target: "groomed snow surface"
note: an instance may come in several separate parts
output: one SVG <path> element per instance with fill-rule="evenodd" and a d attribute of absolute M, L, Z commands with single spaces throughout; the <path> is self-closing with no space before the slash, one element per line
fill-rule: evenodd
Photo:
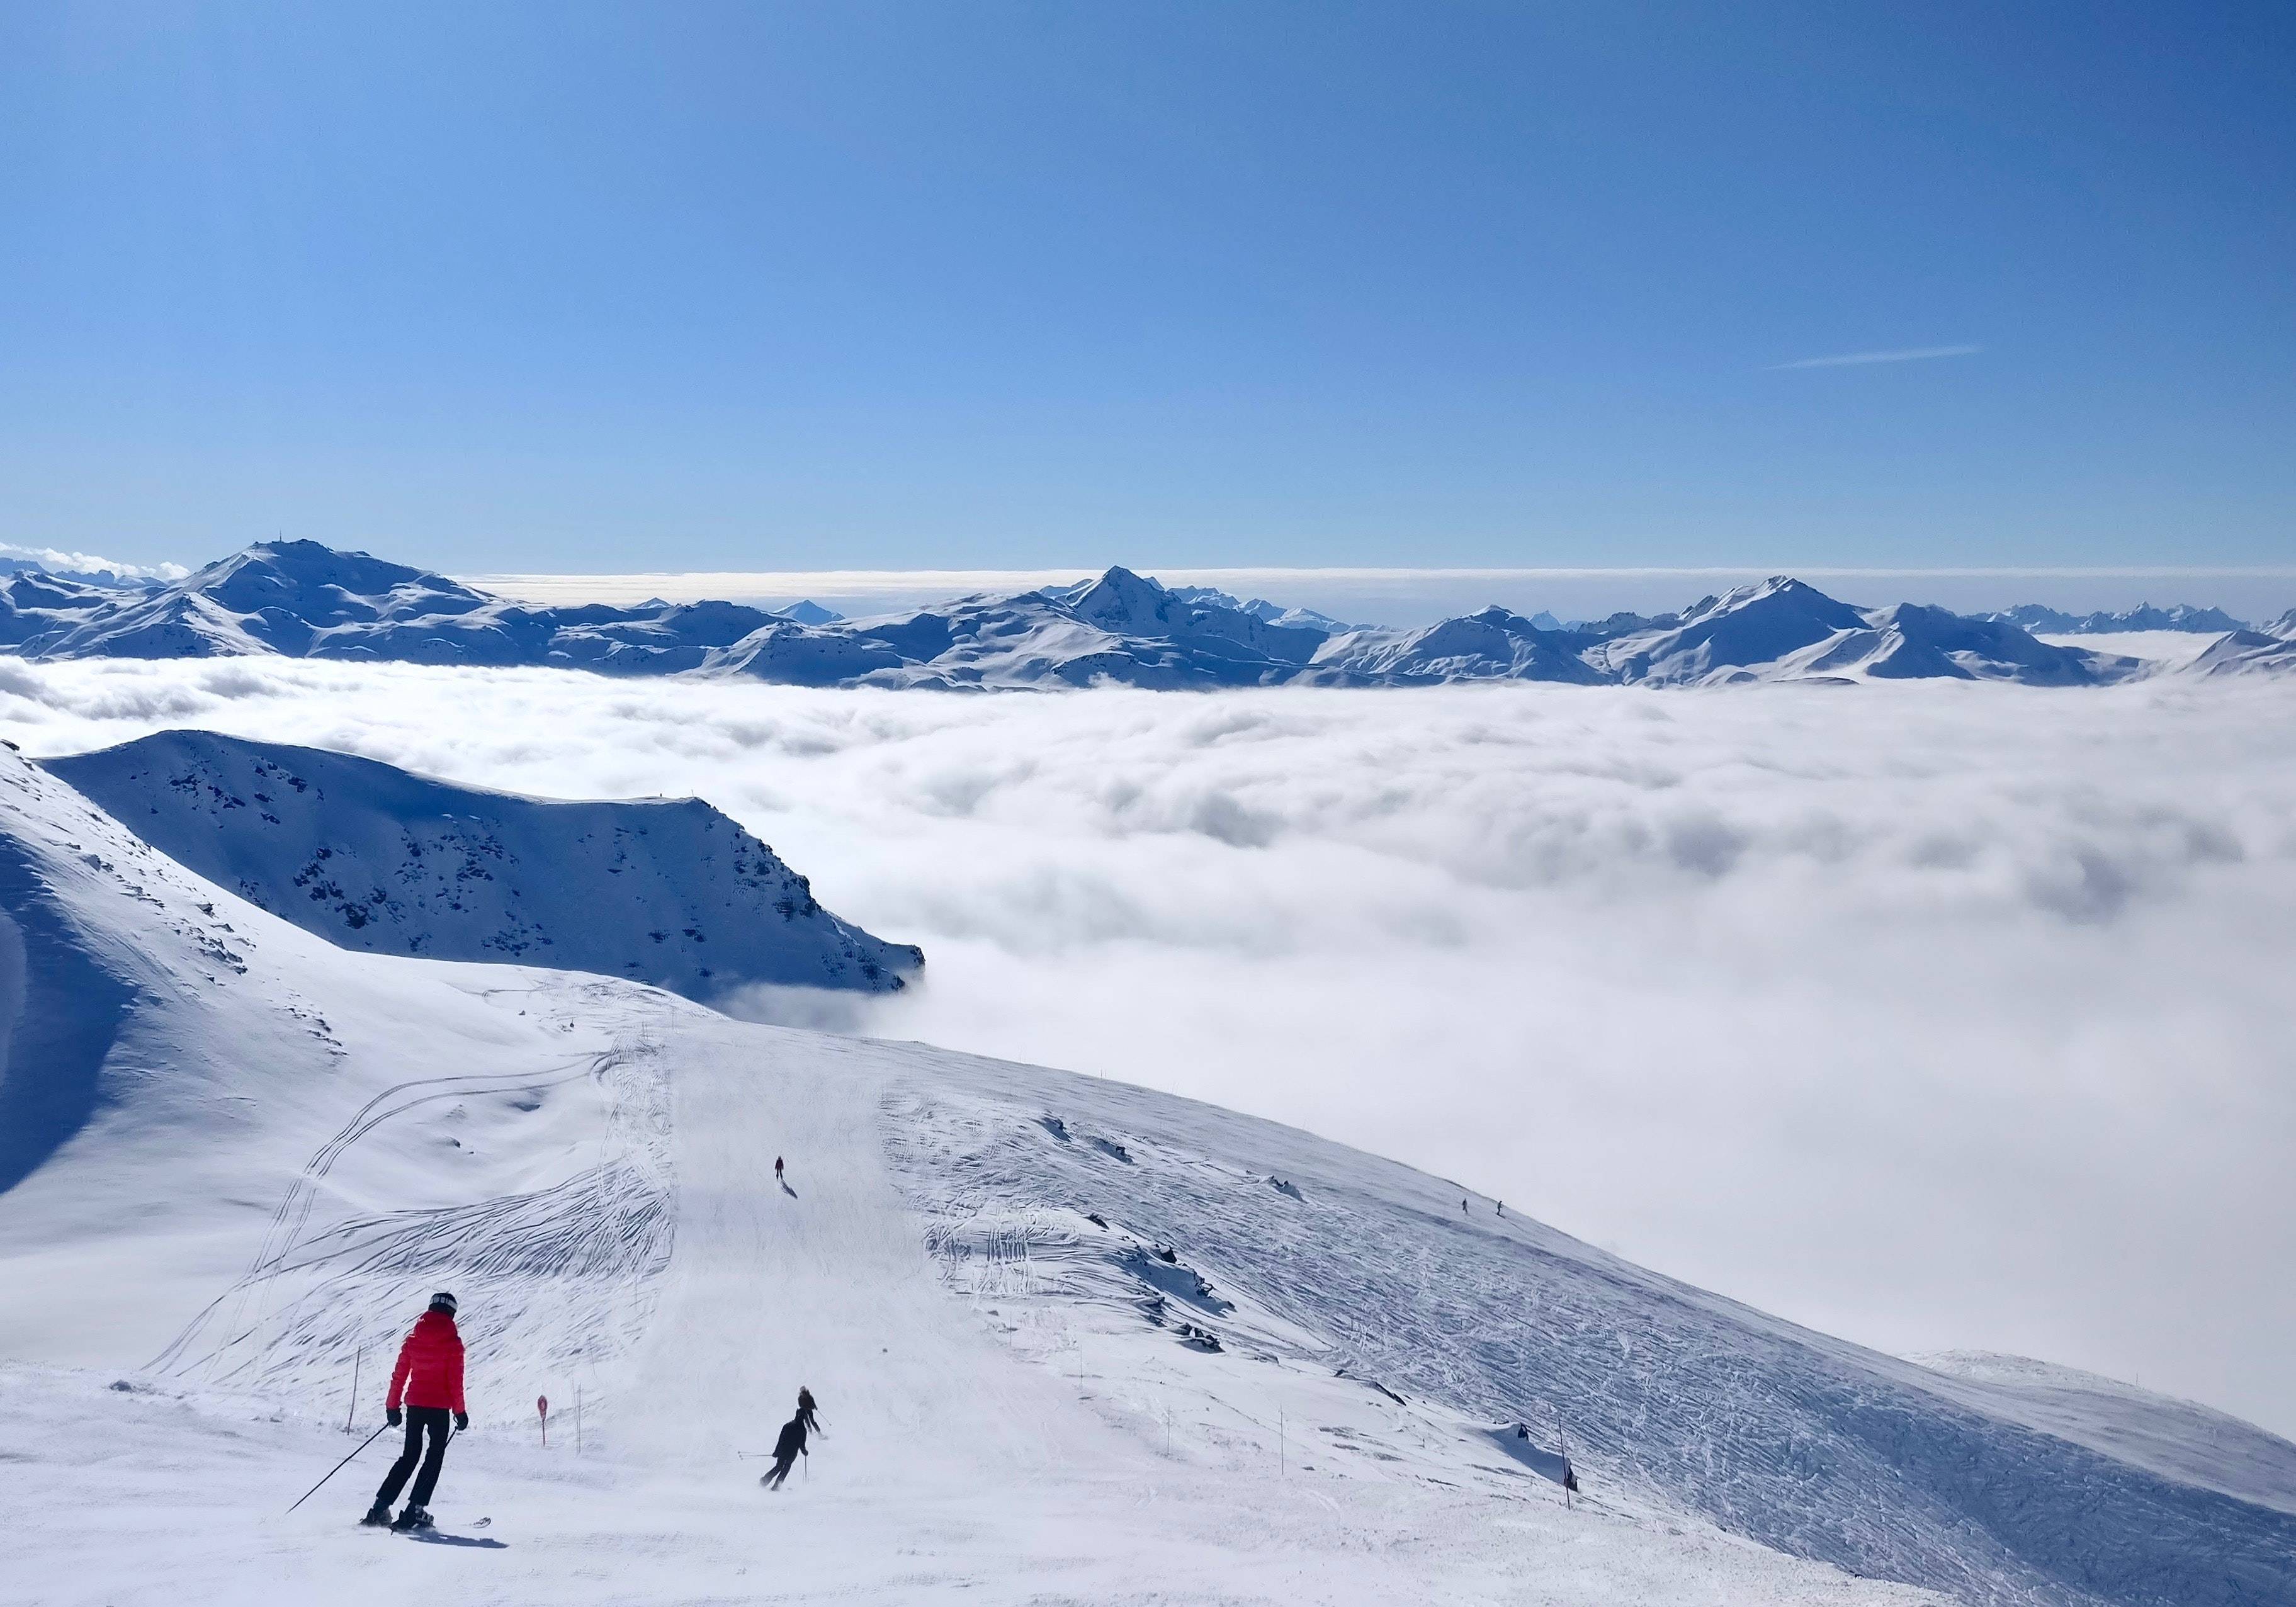
<path fill-rule="evenodd" d="M 2296 1447 L 2174 1401 L 1960 1362 L 1936 1370 L 1859 1350 L 1643 1271 L 1428 1177 L 1266 1123 L 1128 1086 L 933 1050 L 742 1024 L 647 986 L 581 974 L 346 951 L 275 918 L 164 857 L 55 776 L 0 752 L 0 1464 L 7 1467 L 6 1596 L 37 1603 L 851 1601 L 1812 1603 L 1966 1602 L 2259 1603 L 2296 1600 Z M 474 1425 L 450 1454 L 427 1542 L 353 1527 L 388 1462 L 388 1434 L 291 1516 L 289 1503 L 373 1427 L 391 1351 L 429 1290 L 461 1295 Z M 819 1396 L 827 1434 L 786 1490 L 755 1481 L 800 1382 Z M 1554 1480 L 1564 1435 L 1585 1490 L 1573 1505 Z M 532 1404 L 553 1401 L 547 1450 Z"/>

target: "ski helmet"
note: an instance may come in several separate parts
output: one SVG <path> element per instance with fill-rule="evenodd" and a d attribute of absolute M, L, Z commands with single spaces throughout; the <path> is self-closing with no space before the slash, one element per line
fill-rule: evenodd
<path fill-rule="evenodd" d="M 430 1309 L 442 1310 L 451 1316 L 456 1312 L 458 1304 L 455 1295 L 447 1291 L 439 1291 L 432 1295 L 430 1301 Z"/>

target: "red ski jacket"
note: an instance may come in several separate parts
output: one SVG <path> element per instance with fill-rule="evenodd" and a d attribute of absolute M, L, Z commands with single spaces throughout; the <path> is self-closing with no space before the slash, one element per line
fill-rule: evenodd
<path fill-rule="evenodd" d="M 391 1380 L 386 1407 L 396 1410 L 402 1405 L 466 1411 L 463 1390 L 464 1349 L 453 1316 L 442 1310 L 430 1309 L 420 1316 L 401 1346 Z"/>

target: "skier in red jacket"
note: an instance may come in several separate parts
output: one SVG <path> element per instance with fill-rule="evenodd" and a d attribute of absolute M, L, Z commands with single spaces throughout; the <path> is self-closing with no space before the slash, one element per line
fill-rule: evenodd
<path fill-rule="evenodd" d="M 405 1405 L 406 1447 L 378 1490 L 374 1504 L 361 1521 L 368 1525 L 389 1525 L 402 1531 L 429 1529 L 433 1521 L 426 1507 L 442 1468 L 450 1411 L 455 1432 L 468 1429 L 463 1389 L 463 1346 L 454 1317 L 458 1303 L 451 1292 L 436 1293 L 403 1342 L 391 1379 L 386 1404 L 388 1424 L 398 1427 Z M 410 1499 L 395 1523 L 389 1509 L 412 1473 L 415 1477 Z"/>

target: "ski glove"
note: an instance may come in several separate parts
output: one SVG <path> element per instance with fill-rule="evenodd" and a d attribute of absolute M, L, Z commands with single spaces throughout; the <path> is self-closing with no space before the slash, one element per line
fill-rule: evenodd
<path fill-rule="evenodd" d="M 459 1434 L 468 1430 L 469 1419 L 467 1413 L 459 1411 L 455 1414 L 454 1422 L 455 1431 Z"/>
<path fill-rule="evenodd" d="M 389 1427 L 397 1428 L 402 1426 L 403 1417 L 400 1408 L 393 1406 L 387 1409 L 386 1421 Z"/>

